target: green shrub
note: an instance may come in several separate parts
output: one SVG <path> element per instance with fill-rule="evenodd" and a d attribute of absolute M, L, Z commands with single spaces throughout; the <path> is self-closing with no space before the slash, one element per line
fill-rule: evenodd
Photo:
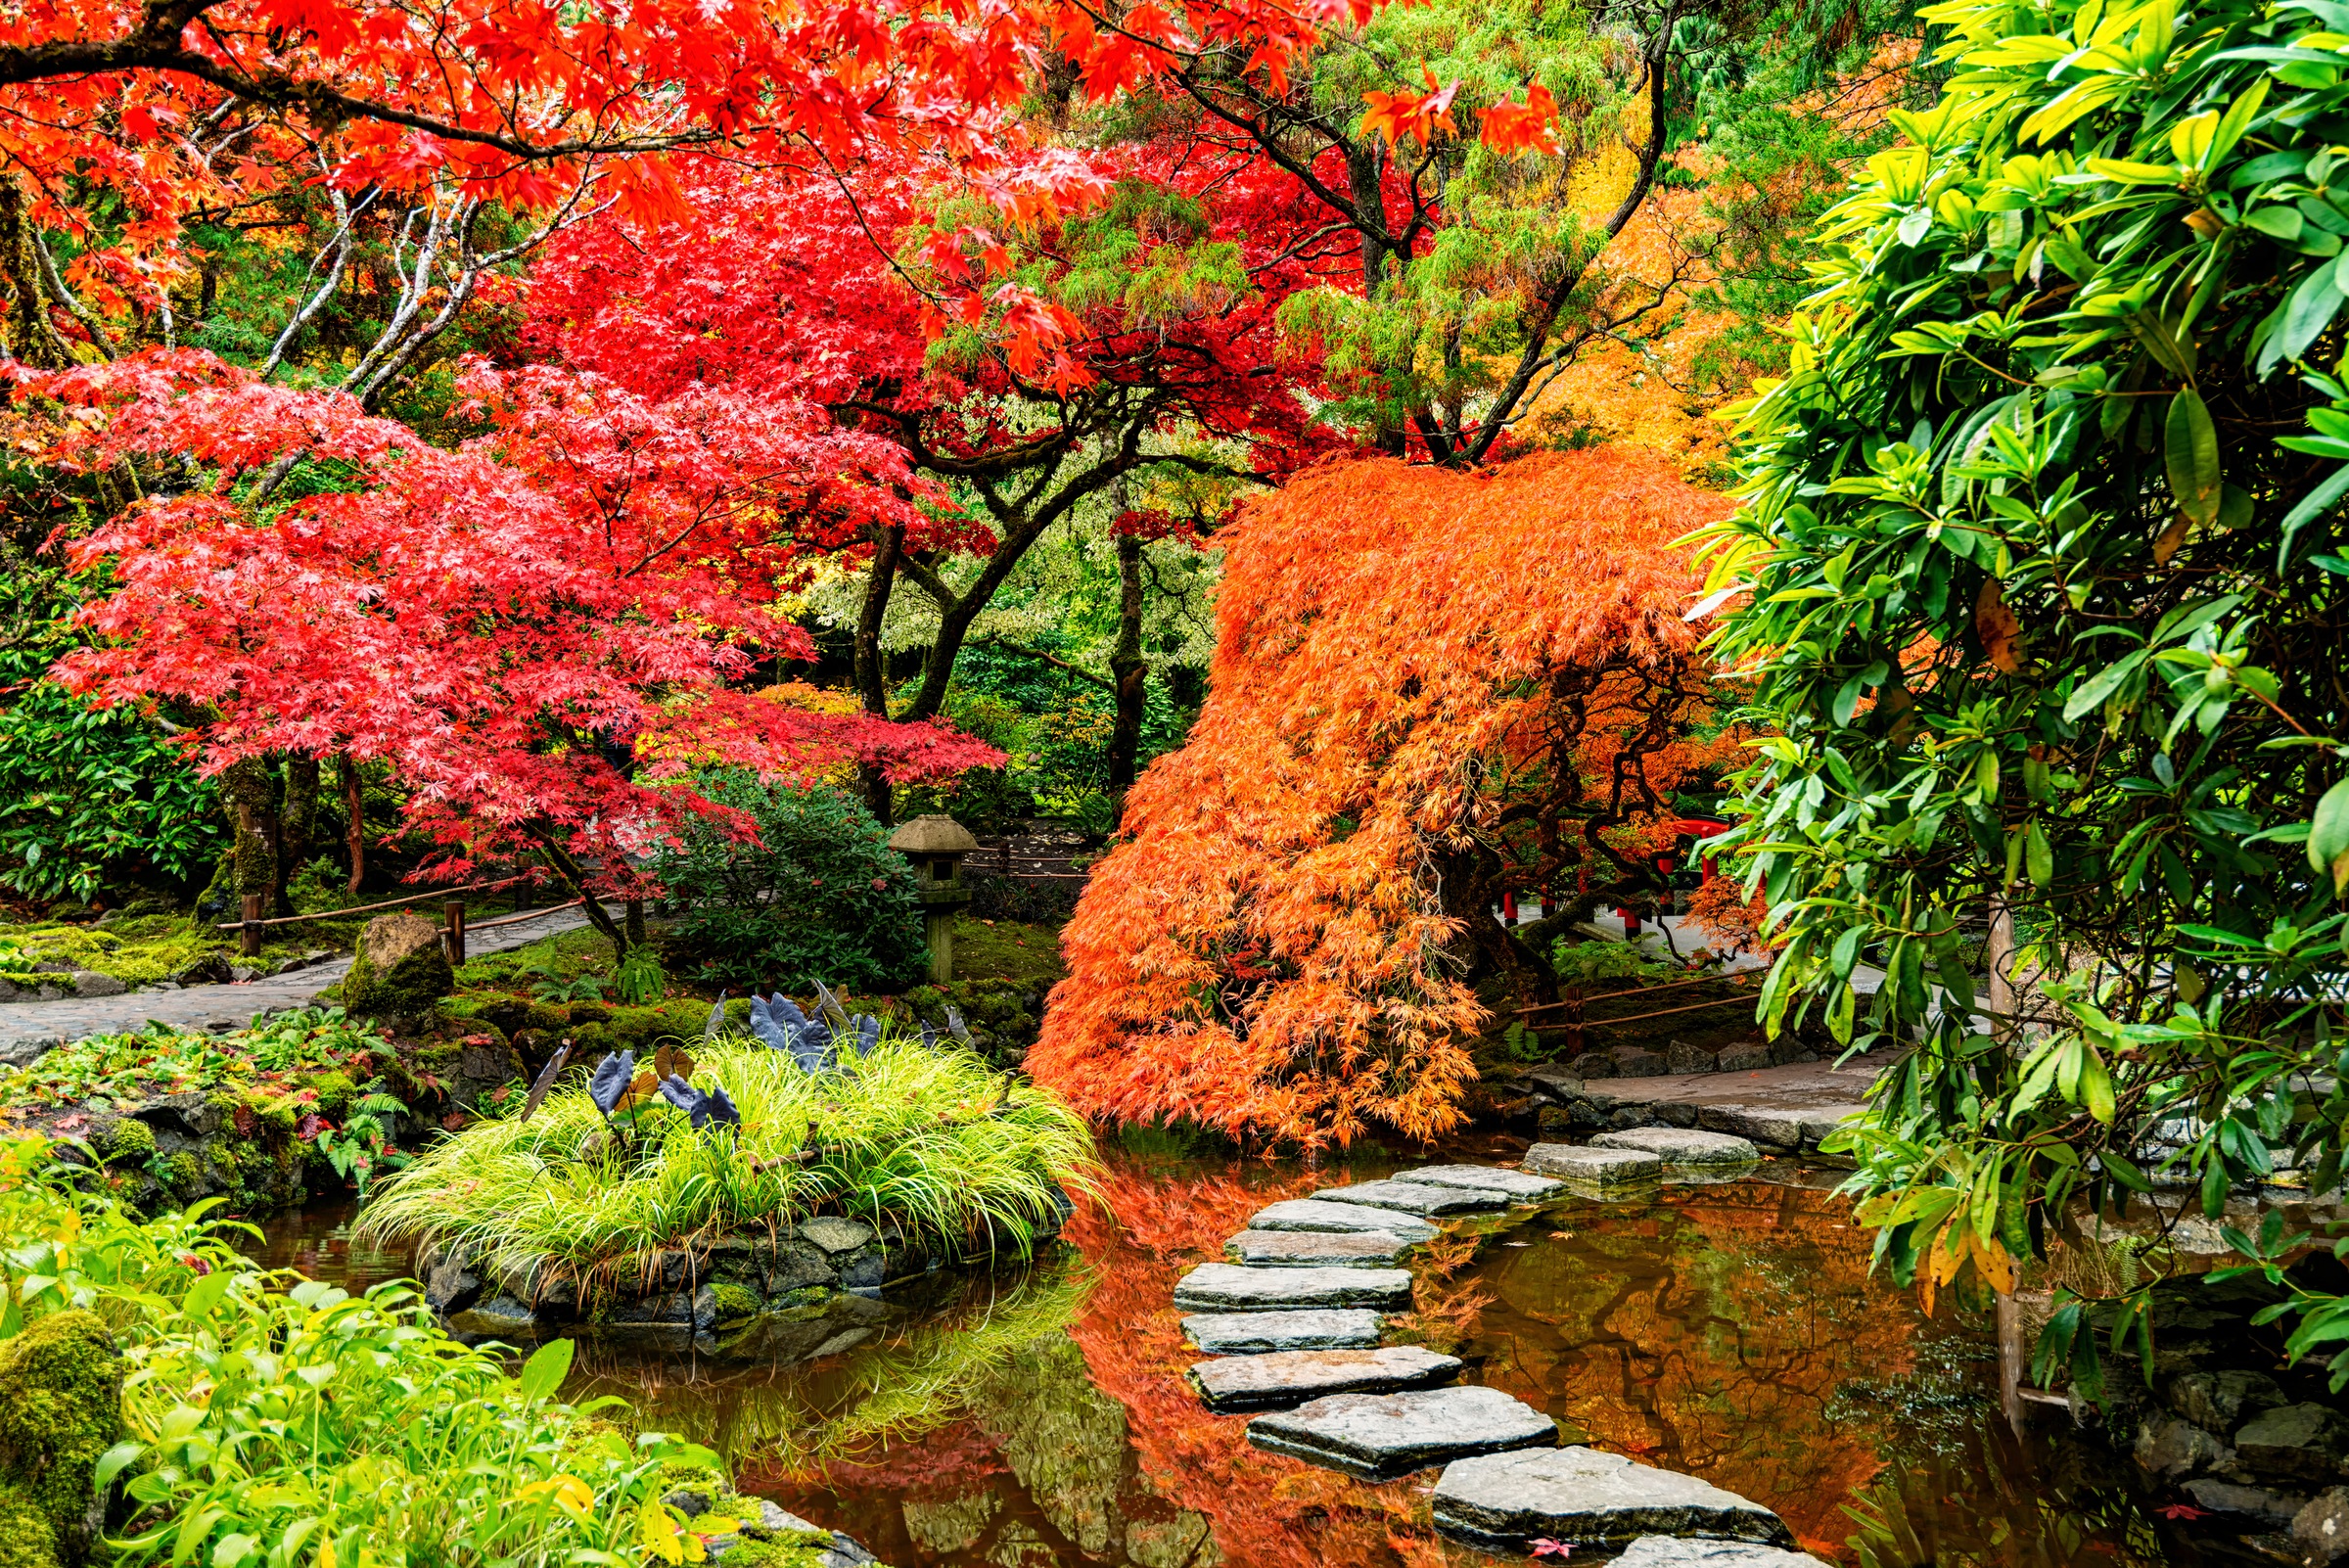
<path fill-rule="evenodd" d="M 669 934 L 675 948 L 700 964 L 707 980 L 732 987 L 806 992 L 818 981 L 866 992 L 891 990 L 919 976 L 926 960 L 915 879 L 905 859 L 887 848 L 888 834 L 858 803 L 833 789 L 797 787 L 731 770 L 705 775 L 699 787 L 713 800 L 747 813 L 758 828 L 759 843 L 735 841 L 715 822 L 699 818 L 680 829 L 680 845 L 656 856 L 648 869 L 664 883 L 677 914 Z"/>
<path fill-rule="evenodd" d="M 371 1078 L 394 1057 L 383 1036 L 353 1024 L 337 1008 L 308 1008 L 276 1015 L 250 1029 L 219 1037 L 176 1030 L 158 1022 L 142 1032 L 91 1037 L 49 1050 L 25 1068 L 0 1068 L 0 1103 L 50 1107 L 77 1105 L 93 1100 L 121 1106 L 187 1089 L 316 1086 L 345 1067 Z"/>
<path fill-rule="evenodd" d="M 62 1480 L 122 1481 L 132 1514 L 112 1533 L 115 1565 L 207 1562 L 224 1568 L 345 1568 L 368 1561 L 526 1567 L 692 1559 L 701 1548 L 664 1496 L 682 1483 L 723 1500 L 731 1492 L 713 1453 L 655 1433 L 633 1437 L 611 1419 L 619 1400 L 569 1406 L 554 1398 L 571 1365 L 570 1341 L 545 1345 L 512 1377 L 500 1351 L 471 1349 L 450 1338 L 405 1285 L 381 1286 L 359 1298 L 291 1272 L 254 1269 L 200 1209 L 140 1223 L 115 1204 L 75 1188 L 76 1171 L 53 1164 L 44 1139 L 0 1144 L 0 1378 L 26 1359 L 10 1348 L 34 1330 L 41 1343 L 57 1342 L 62 1321 L 80 1345 L 97 1344 L 92 1318 L 105 1322 L 129 1364 L 118 1414 L 126 1439 L 98 1457 L 92 1476 L 78 1427 L 50 1432 L 50 1447 L 83 1468 Z M 0 1483 L 0 1527 L 21 1527 L 29 1515 Z M 725 1523 L 706 1513 L 689 1528 L 709 1535 Z M 54 1492 L 65 1466 L 45 1468 Z"/>
<path fill-rule="evenodd" d="M 1551 964 L 1563 984 L 1585 987 L 1603 982 L 1661 982 L 1679 974 L 1672 966 L 1648 958 L 1637 944 L 1600 940 L 1572 941 L 1562 938 L 1551 945 Z"/>
<path fill-rule="evenodd" d="M 632 1131 L 617 1136 L 580 1085 L 556 1090 L 530 1119 L 475 1122 L 386 1178 L 361 1229 L 385 1242 L 453 1242 L 480 1251 L 489 1268 L 504 1274 L 640 1277 L 651 1253 L 667 1248 L 707 1244 L 730 1229 L 830 1212 L 896 1223 L 914 1234 L 955 1243 L 1002 1235 L 1023 1252 L 1031 1236 L 1058 1220 L 1058 1189 L 1088 1181 L 1093 1150 L 1084 1123 L 1042 1090 L 992 1070 L 971 1053 L 888 1037 L 836 1072 L 810 1076 L 782 1053 L 731 1040 L 697 1047 L 696 1086 L 723 1086 L 740 1111 L 742 1127 L 695 1131 L 683 1114 L 655 1099 L 636 1114 Z M 790 1157 L 810 1146 L 816 1157 L 804 1166 Z"/>

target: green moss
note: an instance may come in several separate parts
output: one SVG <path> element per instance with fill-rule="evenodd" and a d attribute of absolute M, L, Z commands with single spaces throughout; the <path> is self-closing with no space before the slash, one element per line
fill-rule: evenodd
<path fill-rule="evenodd" d="M 121 1435 L 122 1362 L 105 1323 L 93 1314 L 78 1311 L 55 1314 L 34 1321 L 13 1339 L 0 1344 L 0 1563 L 51 1561 L 69 1565 L 84 1561 L 102 1521 L 95 1506 L 93 1465 Z M 36 1516 L 50 1532 L 45 1560 L 30 1519 Z"/>
<path fill-rule="evenodd" d="M 153 1158 L 158 1150 L 153 1130 L 144 1122 L 132 1117 L 124 1117 L 111 1125 L 107 1138 L 106 1151 L 110 1159 L 141 1163 Z"/>
<path fill-rule="evenodd" d="M 340 1118 L 357 1093 L 357 1086 L 346 1074 L 340 1072 L 329 1072 L 312 1079 L 308 1085 L 314 1093 L 318 1112 L 331 1118 Z"/>
<path fill-rule="evenodd" d="M 242 1102 L 253 1118 L 259 1130 L 270 1136 L 291 1137 L 298 1127 L 299 1113 L 295 1101 L 287 1096 L 269 1093 L 253 1093 L 246 1096 Z"/>
<path fill-rule="evenodd" d="M 387 968 L 379 966 L 362 950 L 343 982 L 344 1005 L 353 1016 L 413 1018 L 429 1015 L 455 987 L 454 973 L 444 953 L 437 945 L 422 946 Z"/>
<path fill-rule="evenodd" d="M 120 922 L 112 927 L 55 924 L 8 928 L 8 937 L 39 970 L 86 969 L 113 976 L 134 986 L 151 984 L 182 971 L 207 953 L 228 950 L 221 935 L 193 919 L 182 917 L 155 917 Z"/>
<path fill-rule="evenodd" d="M 163 1180 L 176 1194 L 184 1198 L 192 1197 L 200 1191 L 205 1182 L 205 1173 L 203 1164 L 192 1151 L 184 1150 L 172 1156 L 165 1162 Z"/>
<path fill-rule="evenodd" d="M 719 1281 L 713 1285 L 716 1323 L 725 1325 L 757 1315 L 763 1311 L 763 1298 L 742 1285 L 728 1281 Z"/>
<path fill-rule="evenodd" d="M 806 1532 L 770 1532 L 746 1529 L 743 1538 L 722 1554 L 723 1568 L 822 1568 L 831 1542 L 829 1534 Z"/>

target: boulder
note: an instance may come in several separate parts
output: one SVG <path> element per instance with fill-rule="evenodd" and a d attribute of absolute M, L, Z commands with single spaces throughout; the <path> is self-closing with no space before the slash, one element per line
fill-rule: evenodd
<path fill-rule="evenodd" d="M 1519 1170 L 1468 1165 L 1447 1165 L 1415 1168 L 1397 1173 L 1396 1179 L 1413 1183 L 1497 1192 L 1520 1204 L 1534 1204 L 1563 1194 L 1563 1185 L 1559 1181 Z"/>
<path fill-rule="evenodd" d="M 1434 1493 L 1434 1521 L 1440 1534 L 1489 1551 L 1523 1555 L 1535 1539 L 1549 1538 L 1583 1549 L 1603 1552 L 1649 1535 L 1695 1536 L 1784 1547 L 1794 1544 L 1785 1525 L 1773 1510 L 1698 1479 L 1581 1446 L 1462 1459 L 1448 1466 Z"/>
<path fill-rule="evenodd" d="M 1195 1314 L 1182 1318 L 1183 1333 L 1193 1346 L 1210 1355 L 1240 1356 L 1302 1350 L 1367 1348 L 1378 1343 L 1383 1322 L 1378 1312 L 1360 1309 L 1323 1309 Z"/>
<path fill-rule="evenodd" d="M 1493 1190 L 1439 1186 L 1390 1179 L 1320 1189 L 1313 1194 L 1314 1199 L 1395 1211 L 1415 1216 L 1430 1217 L 1506 1207 L 1508 1198 Z"/>
<path fill-rule="evenodd" d="M 357 1017 L 415 1018 L 429 1014 L 437 1002 L 454 989 L 454 974 L 442 946 L 440 929 L 419 915 L 397 911 L 371 919 L 361 933 L 355 957 L 344 983 L 345 1010 Z"/>
<path fill-rule="evenodd" d="M 1610 1568 L 1826 1568 L 1819 1559 L 1797 1551 L 1740 1542 L 1706 1539 L 1685 1539 L 1658 1535 L 1639 1538 L 1610 1564 Z"/>
<path fill-rule="evenodd" d="M 1319 1397 L 1350 1393 L 1381 1394 L 1433 1387 L 1451 1381 L 1464 1364 L 1457 1359 L 1411 1345 L 1362 1349 L 1299 1350 L 1225 1358 L 1197 1363 L 1187 1371 L 1188 1380 L 1210 1409 L 1219 1412 L 1288 1407 Z"/>
<path fill-rule="evenodd" d="M 2142 1423 L 2133 1452 L 2137 1464 L 2150 1474 L 2173 1483 L 2218 1468 L 2234 1458 L 2234 1452 L 2205 1429 L 2176 1417 L 2153 1416 Z"/>
<path fill-rule="evenodd" d="M 799 1234 L 827 1254 L 852 1253 L 875 1239 L 876 1233 L 871 1226 L 859 1222 L 840 1217 L 822 1216 L 803 1222 L 799 1228 Z"/>
<path fill-rule="evenodd" d="M 93 1466 L 124 1434 L 121 1407 L 124 1363 L 104 1321 L 87 1311 L 47 1314 L 0 1344 L 0 1559 L 28 1568 L 85 1561 L 99 1545 L 105 1523 L 105 1503 L 94 1485 Z"/>
<path fill-rule="evenodd" d="M 1714 1072 L 1718 1066 L 1716 1052 L 1709 1048 L 1676 1038 L 1668 1042 L 1665 1055 L 1671 1073 L 1677 1075 L 1694 1075 Z"/>
<path fill-rule="evenodd" d="M 1207 1264 L 1190 1270 L 1174 1286 L 1174 1306 L 1188 1311 L 1262 1311 L 1306 1308 L 1367 1308 L 1384 1311 L 1406 1311 L 1411 1303 L 1411 1277 L 1407 1270 L 1336 1268 L 1249 1268 L 1225 1264 Z"/>
<path fill-rule="evenodd" d="M 1660 1179 L 1664 1167 L 1663 1161 L 1652 1153 L 1628 1148 L 1587 1147 L 1558 1143 L 1534 1144 L 1524 1157 L 1528 1168 L 1569 1180 L 1598 1186 L 1626 1186 Z"/>
<path fill-rule="evenodd" d="M 2298 1404 L 2266 1410 L 2244 1424 L 2235 1432 L 2234 1446 L 2240 1460 L 2253 1473 L 2261 1478 L 2325 1482 L 2338 1477 L 2343 1457 L 2349 1454 L 2349 1425 L 2332 1409 L 2317 1404 Z"/>
<path fill-rule="evenodd" d="M 460 1250 L 452 1249 L 444 1256 L 436 1259 L 426 1270 L 424 1297 L 427 1306 L 445 1316 L 464 1310 L 480 1298 L 484 1283 L 482 1277 L 470 1267 L 468 1258 Z"/>
<path fill-rule="evenodd" d="M 1744 1137 L 1712 1131 L 1657 1127 L 1606 1132 L 1592 1137 L 1590 1147 L 1624 1149 L 1652 1154 L 1671 1170 L 1697 1170 L 1749 1165 L 1757 1162 L 1760 1154 L 1753 1143 Z"/>
<path fill-rule="evenodd" d="M 1246 1432 L 1252 1445 L 1368 1480 L 1382 1481 L 1470 1456 L 1556 1444 L 1558 1428 L 1549 1416 L 1495 1388 L 1469 1386 L 1382 1395 L 1346 1394 L 1316 1399 L 1291 1411 L 1256 1416 Z"/>
<path fill-rule="evenodd" d="M 2279 1493 L 2203 1476 L 2186 1483 L 2182 1489 L 2196 1506 L 2210 1513 L 2234 1516 L 2267 1527 L 2284 1527 L 2292 1523 L 2307 1504 L 2307 1499 L 2299 1494 Z"/>
<path fill-rule="evenodd" d="M 2326 1568 L 2349 1555 L 2349 1488 L 2334 1486 L 2316 1496 L 2292 1517 L 2290 1532 L 2304 1568 Z"/>
<path fill-rule="evenodd" d="M 1385 1231 L 1406 1241 L 1417 1242 L 1432 1239 L 1440 1232 L 1432 1225 L 1401 1214 L 1349 1203 L 1297 1199 L 1274 1203 L 1258 1212 L 1247 1223 L 1251 1230 L 1350 1231 Z"/>
<path fill-rule="evenodd" d="M 75 970 L 71 976 L 77 997 L 86 998 L 110 997 L 125 994 L 130 988 L 120 979 L 99 972 L 87 970 Z"/>
<path fill-rule="evenodd" d="M 2271 1376 L 2252 1370 L 2190 1371 L 2173 1379 L 2165 1393 L 2170 1408 L 2189 1422 L 2212 1432 L 2232 1432 L 2257 1413 L 2290 1403 L 2283 1390 Z"/>
<path fill-rule="evenodd" d="M 1635 1046 L 1624 1045 L 1612 1048 L 1607 1054 L 1613 1061 L 1616 1078 L 1638 1078 L 1667 1076 L 1671 1071 L 1670 1063 L 1664 1055 Z"/>
<path fill-rule="evenodd" d="M 527 1339 L 534 1337 L 539 1326 L 537 1315 L 527 1303 L 511 1295 L 502 1293 L 450 1315 L 450 1329 L 459 1335 L 499 1339 Z"/>
<path fill-rule="evenodd" d="M 1260 1268 L 1391 1268 L 1401 1264 L 1412 1245 L 1386 1231 L 1321 1232 L 1246 1230 L 1228 1239 L 1223 1253 L 1233 1263 Z"/>
<path fill-rule="evenodd" d="M 1771 1054 L 1767 1046 L 1757 1042 L 1735 1042 L 1721 1048 L 1716 1057 L 1716 1070 L 1723 1073 L 1757 1071 L 1772 1065 Z"/>

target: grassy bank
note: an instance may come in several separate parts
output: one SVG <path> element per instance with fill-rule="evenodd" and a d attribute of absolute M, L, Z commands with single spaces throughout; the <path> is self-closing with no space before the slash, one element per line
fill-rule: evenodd
<path fill-rule="evenodd" d="M 390 1178 L 362 1221 L 366 1231 L 386 1241 L 460 1244 L 502 1273 L 594 1284 L 637 1278 L 663 1249 L 695 1250 L 738 1228 L 780 1226 L 820 1214 L 841 1214 L 952 1244 L 994 1237 L 1024 1251 L 1030 1237 L 1058 1223 L 1059 1188 L 1088 1183 L 1093 1152 L 1085 1125 L 1049 1096 L 962 1051 L 891 1037 L 835 1072 L 809 1075 L 782 1053 L 742 1042 L 696 1043 L 695 1087 L 722 1086 L 740 1111 L 740 1128 L 693 1129 L 684 1113 L 651 1099 L 613 1125 L 579 1083 L 553 1091 L 533 1115 L 477 1121 L 434 1146 Z"/>
<path fill-rule="evenodd" d="M 691 1520 L 662 1499 L 684 1486 L 723 1499 L 732 1492 L 716 1456 L 706 1449 L 637 1429 L 621 1401 L 573 1406 L 555 1397 L 571 1366 L 568 1341 L 544 1347 L 514 1376 L 499 1357 L 450 1340 L 404 1286 L 382 1286 L 362 1297 L 250 1265 L 198 1211 L 141 1222 L 114 1200 L 75 1185 L 83 1174 L 52 1163 L 46 1141 L 32 1137 L 0 1146 L 0 1560 L 16 1568 L 50 1568 L 96 1554 L 121 1565 L 205 1562 L 219 1568 L 349 1568 L 394 1561 L 548 1568 L 560 1563 L 691 1563 L 733 1525 L 725 1504 Z M 784 1534 L 758 1541 L 744 1558 L 765 1568 L 813 1568 L 820 1538 Z"/>

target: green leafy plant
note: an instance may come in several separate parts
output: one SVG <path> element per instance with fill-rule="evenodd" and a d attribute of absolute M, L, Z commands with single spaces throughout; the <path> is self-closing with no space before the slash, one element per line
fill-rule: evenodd
<path fill-rule="evenodd" d="M 539 976 L 530 989 L 534 999 L 551 1002 L 601 1001 L 605 999 L 606 983 L 598 976 L 585 973 L 567 975 L 551 958 L 529 967 L 523 972 Z"/>
<path fill-rule="evenodd" d="M 352 1103 L 340 1128 L 322 1127 L 316 1136 L 316 1146 L 339 1176 L 351 1182 L 358 1200 L 365 1203 L 373 1176 L 379 1167 L 395 1169 L 409 1162 L 411 1156 L 391 1146 L 393 1130 L 392 1119 L 406 1113 L 406 1105 L 378 1084 L 372 1084 Z"/>
<path fill-rule="evenodd" d="M 50 1050 L 25 1068 L 0 1068 L 0 1102 L 44 1107 L 89 1104 L 127 1106 L 158 1095 L 195 1088 L 274 1086 L 294 1091 L 324 1071 L 342 1071 L 368 1077 L 395 1055 L 384 1036 L 348 1021 L 340 1008 L 308 1008 L 276 1015 L 248 1030 L 215 1037 L 153 1023 L 145 1031 L 86 1038 Z"/>
<path fill-rule="evenodd" d="M 640 945 L 631 948 L 619 964 L 614 981 L 615 993 L 621 1002 L 633 1006 L 646 1006 L 659 1002 L 666 994 L 668 978 L 658 958 L 648 946 Z"/>
<path fill-rule="evenodd" d="M 1921 13 L 1950 31 L 1948 91 L 1930 112 L 1892 115 L 1907 140 L 1877 154 L 1823 226 L 1819 291 L 1790 323 L 1790 373 L 1743 408 L 1748 477 L 1743 509 L 1710 537 L 1721 658 L 1754 676 L 1765 745 L 1744 781 L 1743 863 L 1785 945 L 1760 998 L 1773 1033 L 1816 1007 L 1841 1042 L 1918 1042 L 1843 1143 L 1858 1157 L 1862 1211 L 1897 1277 L 2004 1286 L 2076 1205 L 2124 1204 L 2159 1172 L 2191 1182 L 2209 1216 L 2290 1147 L 2321 1189 L 2338 1178 L 2349 1113 L 2341 998 L 2348 993 L 2349 702 L 2332 674 L 2349 632 L 2342 504 L 2349 490 L 2349 396 L 2337 379 L 2349 197 L 2337 114 L 2348 102 L 2329 5 L 1957 1 Z M 1886 974 L 1867 997 L 1853 983 L 1863 952 Z M 2006 994 L 1994 1006 L 1969 959 L 1976 950 Z"/>
<path fill-rule="evenodd" d="M 513 1376 L 499 1347 L 470 1348 L 448 1337 L 407 1284 L 381 1285 L 361 1298 L 297 1274 L 254 1268 L 230 1245 L 239 1228 L 212 1222 L 209 1203 L 146 1222 L 77 1185 L 80 1173 L 55 1162 L 44 1139 L 0 1144 L 0 1337 L 50 1314 L 78 1308 L 101 1316 L 124 1354 L 123 1439 L 97 1462 L 99 1489 L 120 1481 L 131 1514 L 111 1536 L 115 1563 L 207 1562 L 225 1568 L 339 1568 L 392 1559 L 523 1568 L 702 1560 L 705 1537 L 731 1531 L 734 1521 L 710 1513 L 689 1521 L 662 1499 L 697 1472 L 714 1498 L 731 1494 L 714 1453 L 658 1433 L 628 1434 L 622 1401 L 560 1402 L 574 1348 L 568 1340 L 542 1345 Z"/>
<path fill-rule="evenodd" d="M 615 1134 L 583 1086 L 557 1087 L 529 1119 L 483 1120 L 452 1134 L 387 1178 L 361 1221 L 363 1232 L 385 1242 L 459 1242 L 480 1251 L 492 1266 L 528 1276 L 633 1277 L 655 1250 L 704 1244 L 734 1227 L 830 1211 L 895 1222 L 911 1233 L 954 1244 L 1008 1245 L 1023 1252 L 1035 1231 L 1057 1218 L 1060 1188 L 1088 1183 L 1093 1150 L 1086 1125 L 1048 1094 L 963 1052 L 886 1035 L 867 1052 L 847 1056 L 838 1072 L 807 1074 L 785 1053 L 728 1040 L 696 1047 L 693 1084 L 723 1087 L 740 1110 L 740 1129 L 694 1130 L 684 1115 L 647 1096 L 625 1140 Z"/>
<path fill-rule="evenodd" d="M 1562 983 L 1577 988 L 1606 982 L 1662 982 L 1681 973 L 1672 966 L 1648 957 L 1638 945 L 1600 940 L 1585 941 L 1560 938 L 1553 943 L 1550 955 L 1552 967 Z"/>
<path fill-rule="evenodd" d="M 680 824 L 678 846 L 656 855 L 648 869 L 663 882 L 677 912 L 669 933 L 678 949 L 699 960 L 705 979 L 726 986 L 807 992 L 817 981 L 869 992 L 885 991 L 918 976 L 923 956 L 922 923 L 912 871 L 902 856 L 886 848 L 889 835 L 856 801 L 831 788 L 800 788 L 735 770 L 706 774 L 698 785 L 712 800 L 749 814 L 759 841 L 743 843 L 705 817 Z"/>

